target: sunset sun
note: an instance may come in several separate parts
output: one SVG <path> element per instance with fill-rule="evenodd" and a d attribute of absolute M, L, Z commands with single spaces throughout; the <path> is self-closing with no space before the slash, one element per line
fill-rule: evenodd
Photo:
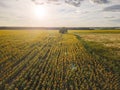
<path fill-rule="evenodd" d="M 47 11 L 46 7 L 42 6 L 36 6 L 34 9 L 34 13 L 36 17 L 37 18 L 41 19 L 46 17 L 47 13 Z"/>

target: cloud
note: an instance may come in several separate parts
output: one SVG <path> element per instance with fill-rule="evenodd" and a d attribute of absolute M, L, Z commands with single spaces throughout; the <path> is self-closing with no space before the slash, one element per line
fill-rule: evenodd
<path fill-rule="evenodd" d="M 7 19 L 9 17 L 4 16 L 0 16 L 0 19 Z"/>
<path fill-rule="evenodd" d="M 82 1 L 84 0 L 65 0 L 65 3 L 78 7 L 80 6 L 81 2 Z"/>
<path fill-rule="evenodd" d="M 85 1 L 85 0 L 30 0 L 35 3 L 35 4 L 40 5 L 44 3 L 51 4 L 52 3 L 56 4 L 56 5 L 60 5 L 61 3 L 65 3 L 70 5 L 72 5 L 76 7 L 79 7 L 82 1 Z M 98 4 L 108 3 L 109 1 L 108 0 L 89 0 L 90 2 L 92 2 L 92 3 L 98 3 Z M 60 2 L 62 2 L 60 3 Z"/>
<path fill-rule="evenodd" d="M 120 22 L 120 18 L 118 19 L 111 20 L 111 21 L 116 22 Z"/>
<path fill-rule="evenodd" d="M 113 5 L 108 7 L 107 7 L 103 9 L 103 11 L 116 12 L 120 12 L 120 5 Z"/>
<path fill-rule="evenodd" d="M 79 7 L 80 6 L 82 1 L 87 1 L 87 0 L 29 0 L 31 1 L 35 4 L 38 5 L 42 5 L 46 3 L 47 4 L 52 4 L 56 5 L 67 4 L 77 7 Z M 104 4 L 102 3 L 107 3 L 110 1 L 106 0 L 88 0 L 88 3 L 89 1 L 93 3 Z M 7 7 L 6 3 L 3 3 L 3 1 L 0 1 L 0 6 L 3 7 Z M 3 0 L 7 2 L 10 0 Z M 17 2 L 17 1 L 21 1 L 19 0 L 13 0 Z"/>
<path fill-rule="evenodd" d="M 65 13 L 69 13 L 74 12 L 76 11 L 73 9 L 61 9 L 57 12 Z"/>
<path fill-rule="evenodd" d="M 101 4 L 108 3 L 110 1 L 106 0 L 90 0 L 90 2 L 95 3 Z"/>
<path fill-rule="evenodd" d="M 55 3 L 55 5 L 61 5 L 61 3 Z"/>
<path fill-rule="evenodd" d="M 47 4 L 48 4 L 61 5 L 60 0 L 30 0 L 35 3 L 34 4 L 38 5 L 42 5 L 46 3 Z"/>
<path fill-rule="evenodd" d="M 80 6 L 80 2 L 84 0 L 44 0 L 44 3 L 47 3 L 47 4 L 55 4 L 55 5 L 61 5 L 61 3 L 64 3 L 75 6 L 77 7 Z M 43 1 L 42 0 L 32 0 L 35 4 L 39 2 L 39 3 L 43 3 Z M 38 5 L 38 4 L 37 5 Z M 40 5 L 40 4 L 39 5 Z"/>
<path fill-rule="evenodd" d="M 40 5 L 45 3 L 50 4 L 61 5 L 61 3 L 63 3 L 71 5 L 78 7 L 80 6 L 81 2 L 82 1 L 84 0 L 43 0 L 45 1 L 41 0 L 32 0 L 32 3 L 33 1 L 36 5 Z"/>
<path fill-rule="evenodd" d="M 7 6 L 4 2 L 0 1 L 0 7 L 8 8 L 8 4 Z"/>
<path fill-rule="evenodd" d="M 38 2 L 35 2 L 36 5 L 43 5 L 45 3 L 40 2 L 42 3 Z"/>
<path fill-rule="evenodd" d="M 30 0 L 35 3 L 33 4 L 40 5 L 44 5 L 42 4 L 46 3 L 38 0 Z"/>
<path fill-rule="evenodd" d="M 112 19 L 116 17 L 113 16 L 107 16 L 105 17 L 104 18 Z"/>
<path fill-rule="evenodd" d="M 49 1 L 58 2 L 60 0 L 47 0 Z"/>

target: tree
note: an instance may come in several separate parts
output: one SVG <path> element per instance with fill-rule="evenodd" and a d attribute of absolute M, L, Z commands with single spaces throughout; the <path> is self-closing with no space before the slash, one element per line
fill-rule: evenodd
<path fill-rule="evenodd" d="M 60 28 L 59 33 L 60 33 L 64 34 L 68 32 L 67 28 L 63 27 L 64 28 Z"/>

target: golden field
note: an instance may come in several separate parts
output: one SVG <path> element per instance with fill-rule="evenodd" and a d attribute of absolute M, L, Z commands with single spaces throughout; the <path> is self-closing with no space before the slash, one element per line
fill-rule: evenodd
<path fill-rule="evenodd" d="M 60 34 L 58 30 L 1 30 L 0 33 L 0 90 L 119 90 L 120 88 L 120 53 L 120 31 L 118 30 L 91 30 L 72 30 L 70 31 L 66 34 Z"/>

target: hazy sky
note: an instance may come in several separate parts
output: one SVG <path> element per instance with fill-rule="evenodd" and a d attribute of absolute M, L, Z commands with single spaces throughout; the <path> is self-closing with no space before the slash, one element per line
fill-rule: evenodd
<path fill-rule="evenodd" d="M 106 26 L 104 27 L 111 26 L 119 26 L 120 28 L 120 0 L 0 0 L 0 26 L 27 26 L 32 27 L 36 26 L 43 27 L 45 26 L 50 27 L 66 26 L 73 27 L 82 27 L 95 26 L 95 27 L 102 26 Z"/>

